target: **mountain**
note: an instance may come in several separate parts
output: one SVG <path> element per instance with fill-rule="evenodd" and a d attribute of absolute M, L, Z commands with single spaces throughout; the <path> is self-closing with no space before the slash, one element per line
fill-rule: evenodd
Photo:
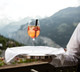
<path fill-rule="evenodd" d="M 63 47 L 66 47 L 67 44 L 75 28 L 80 21 L 80 6 L 78 7 L 71 7 L 63 9 L 59 11 L 53 15 L 47 18 L 40 20 L 41 26 L 40 24 L 41 30 L 41 36 L 45 36 L 50 38 L 58 44 Z"/>
<path fill-rule="evenodd" d="M 34 45 L 43 46 L 48 46 L 57 47 L 61 47 L 58 45 L 49 38 L 48 37 L 44 37 L 40 36 L 37 38 L 36 39 L 34 42 L 28 35 L 27 30 L 27 24 L 24 25 L 22 25 L 21 28 L 17 31 L 9 35 L 9 38 L 11 38 L 25 45 L 30 45 L 30 46 Z"/>
<path fill-rule="evenodd" d="M 0 29 L 0 33 L 5 36 L 8 37 L 9 34 L 16 31 L 20 28 L 21 25 L 25 24 L 29 21 L 33 19 L 31 17 L 27 17 L 19 21 L 12 22 L 6 25 L 2 28 Z"/>
<path fill-rule="evenodd" d="M 16 41 L 5 37 L 1 35 L 0 36 L 0 49 L 4 50 L 5 49 L 8 47 L 19 46 L 21 46 L 24 45 Z"/>
<path fill-rule="evenodd" d="M 0 29 L 4 27 L 4 25 L 5 27 L 7 23 L 8 24 L 13 20 L 10 20 L 10 19 L 6 17 L 2 17 L 1 19 L 0 17 Z"/>
<path fill-rule="evenodd" d="M 80 6 L 78 7 L 69 7 L 61 10 L 57 12 L 53 15 L 49 17 L 42 19 L 40 19 L 40 31 L 41 29 L 40 36 L 37 38 L 36 39 L 37 42 L 38 44 L 37 45 L 41 44 L 39 45 L 48 45 L 50 42 L 50 44 L 54 44 L 54 42 L 57 46 L 57 44 L 63 47 L 67 47 L 66 46 L 75 28 L 80 21 Z M 23 43 L 27 45 L 31 44 L 32 42 L 28 36 L 27 31 L 27 23 L 23 25 L 22 25 L 18 31 L 14 32 L 11 34 L 9 34 L 9 37 L 15 39 L 13 40 L 17 40 L 19 42 Z M 47 43 L 45 43 L 46 41 L 47 39 Z M 41 42 L 39 43 L 38 43 L 39 41 Z"/>

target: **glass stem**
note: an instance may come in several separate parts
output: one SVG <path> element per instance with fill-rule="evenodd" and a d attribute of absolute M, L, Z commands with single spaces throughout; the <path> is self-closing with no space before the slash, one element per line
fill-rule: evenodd
<path fill-rule="evenodd" d="M 33 38 L 33 41 L 35 41 L 35 38 Z"/>
<path fill-rule="evenodd" d="M 32 45 L 35 46 L 35 38 L 33 38 Z"/>

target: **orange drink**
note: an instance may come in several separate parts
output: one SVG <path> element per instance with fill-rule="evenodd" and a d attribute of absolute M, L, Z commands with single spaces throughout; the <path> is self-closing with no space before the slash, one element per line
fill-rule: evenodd
<path fill-rule="evenodd" d="M 28 26 L 28 30 L 26 31 L 28 31 L 28 35 L 32 38 L 34 39 L 35 38 L 39 36 L 40 32 L 40 26 L 34 26 L 30 25 L 32 26 Z"/>

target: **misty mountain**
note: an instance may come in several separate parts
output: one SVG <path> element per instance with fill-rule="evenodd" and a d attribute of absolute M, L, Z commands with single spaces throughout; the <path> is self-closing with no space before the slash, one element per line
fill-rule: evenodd
<path fill-rule="evenodd" d="M 67 44 L 75 28 L 80 21 L 80 6 L 78 7 L 71 7 L 63 9 L 59 11 L 50 17 L 40 20 L 41 26 L 40 24 L 41 30 L 41 34 L 39 35 L 44 36 L 45 36 L 50 38 L 58 44 L 63 47 L 65 47 Z"/>
<path fill-rule="evenodd" d="M 5 17 L 1 19 L 0 20 L 0 29 L 4 27 L 4 25 L 5 27 L 7 23 L 8 25 L 11 21 L 11 20 Z"/>
<path fill-rule="evenodd" d="M 38 45 L 40 44 L 41 45 L 48 45 L 50 43 L 51 44 L 55 43 L 57 45 L 58 44 L 63 47 L 65 47 L 67 44 L 75 28 L 80 21 L 80 6 L 78 7 L 71 7 L 63 9 L 57 12 L 53 15 L 49 17 L 42 19 L 40 19 L 40 29 L 41 27 L 40 31 L 41 29 L 40 35 L 37 39 L 36 37 L 37 44 L 38 42 L 37 46 Z M 18 31 L 14 32 L 11 34 L 9 34 L 9 37 L 14 39 L 17 40 L 17 41 L 28 45 L 32 43 L 32 42 L 28 36 L 27 31 L 27 22 L 24 26 L 23 24 Z M 47 43 L 45 43 L 46 41 L 44 40 L 47 40 Z"/>
<path fill-rule="evenodd" d="M 26 24 L 28 21 L 32 20 L 32 18 L 31 17 L 27 17 L 19 21 L 13 22 L 10 23 L 6 25 L 2 28 L 0 29 L 0 33 L 5 36 L 8 37 L 9 34 L 18 30 L 21 26 L 22 25 Z"/>
<path fill-rule="evenodd" d="M 48 46 L 57 47 L 61 47 L 58 45 L 53 41 L 49 38 L 48 37 L 44 37 L 40 36 L 37 38 L 36 39 L 34 42 L 28 35 L 27 30 L 27 24 L 24 25 L 22 25 L 21 28 L 17 31 L 11 34 L 9 34 L 9 38 L 11 38 L 25 45 L 29 45 L 30 46 L 34 45 L 43 46 Z"/>

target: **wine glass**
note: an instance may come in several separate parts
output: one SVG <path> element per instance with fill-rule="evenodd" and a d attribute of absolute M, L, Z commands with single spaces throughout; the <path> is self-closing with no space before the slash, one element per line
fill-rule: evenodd
<path fill-rule="evenodd" d="M 27 30 L 28 34 L 33 40 L 34 42 L 35 40 L 39 35 L 40 33 L 40 24 L 38 19 L 30 21 L 29 21 L 28 25 L 28 29 Z"/>

